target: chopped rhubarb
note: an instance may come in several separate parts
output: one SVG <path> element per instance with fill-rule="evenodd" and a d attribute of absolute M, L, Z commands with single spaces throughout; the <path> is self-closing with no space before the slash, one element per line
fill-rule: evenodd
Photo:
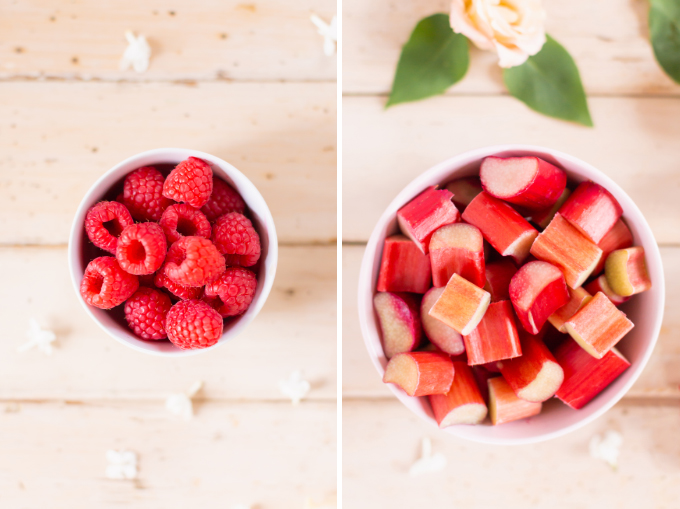
<path fill-rule="evenodd" d="M 521 356 L 522 352 L 511 303 L 506 301 L 489 304 L 487 311 L 477 327 L 468 334 L 463 335 L 469 365 L 477 365 L 490 363 L 495 361 Z"/>
<path fill-rule="evenodd" d="M 420 343 L 422 336 L 422 329 L 420 317 L 418 300 L 413 294 L 401 293 L 379 292 L 374 296 L 374 305 L 379 321 L 382 334 L 384 353 L 388 359 L 399 353 L 408 352 L 416 349 Z"/>
<path fill-rule="evenodd" d="M 503 158 L 491 156 L 484 159 L 480 169 L 480 177 L 482 185 L 485 191 L 494 197 L 520 206 L 530 210 L 542 210 L 554 205 L 565 189 L 567 179 L 564 171 L 549 163 L 537 157 L 532 156 Z"/>
<path fill-rule="evenodd" d="M 466 222 L 475 226 L 481 231 L 483 236 L 492 246 L 497 251 L 503 256 L 512 256 L 516 263 L 521 264 L 528 255 L 532 244 L 538 233 L 522 216 L 509 205 L 483 191 L 477 197 L 473 199 L 465 210 L 462 216 Z"/>
<path fill-rule="evenodd" d="M 598 244 L 613 227 L 624 211 L 615 198 L 603 187 L 593 182 L 583 182 L 575 190 L 560 209 L 559 213 L 595 244 Z"/>
<path fill-rule="evenodd" d="M 483 190 L 479 177 L 465 177 L 452 181 L 446 185 L 447 190 L 453 193 L 453 204 L 460 210 L 464 210 L 471 201 Z"/>
<path fill-rule="evenodd" d="M 605 265 L 605 275 L 610 288 L 615 293 L 623 297 L 631 296 L 648 290 L 653 286 L 647 270 L 644 248 L 638 246 L 614 251 L 608 256 Z"/>
<path fill-rule="evenodd" d="M 471 366 L 470 368 L 472 371 L 478 386 L 480 392 L 485 402 L 488 406 L 489 395 L 488 390 L 488 380 L 500 376 L 500 372 L 496 372 L 490 371 L 486 369 L 482 366 Z"/>
<path fill-rule="evenodd" d="M 421 304 L 421 318 L 423 327 L 425 334 L 432 344 L 442 351 L 452 355 L 459 355 L 465 351 L 462 335 L 452 328 L 435 318 L 429 315 L 431 308 L 445 290 L 443 288 L 431 288 L 423 297 Z"/>
<path fill-rule="evenodd" d="M 444 287 L 455 272 L 477 286 L 483 287 L 485 282 L 485 275 L 484 244 L 482 235 L 478 228 L 469 224 L 461 223 L 454 223 L 440 228 L 433 233 L 429 245 L 429 253 L 432 270 L 432 282 L 435 287 Z"/>
<path fill-rule="evenodd" d="M 607 282 L 606 276 L 603 274 L 588 284 L 584 287 L 590 294 L 594 294 L 601 292 L 615 305 L 619 305 L 630 300 L 631 297 L 624 297 L 617 294 L 612 291 Z"/>
<path fill-rule="evenodd" d="M 592 297 L 590 293 L 580 286 L 579 288 L 575 289 L 568 288 L 570 298 L 568 302 L 549 317 L 548 320 L 556 329 L 563 333 L 567 333 L 567 331 L 564 324 L 586 304 Z"/>
<path fill-rule="evenodd" d="M 563 370 L 557 362 L 552 354 L 540 339 L 524 332 L 520 337 L 522 352 L 522 356 L 512 359 L 500 361 L 496 364 L 504 378 L 519 398 L 532 402 L 542 402 L 552 397 L 561 386 L 564 376 Z"/>
<path fill-rule="evenodd" d="M 603 251 L 603 255 L 594 270 L 592 274 L 599 274 L 604 268 L 606 260 L 610 253 L 616 250 L 631 247 L 633 246 L 633 237 L 630 230 L 622 219 L 619 219 L 614 226 L 603 238 L 598 244 L 598 247 Z"/>
<path fill-rule="evenodd" d="M 600 259 L 602 252 L 600 248 L 584 236 L 558 213 L 547 227 L 537 238 L 531 248 L 531 252 L 537 259 L 552 263 L 560 268 L 564 275 L 567 285 L 574 289 L 582 286 L 594 269 Z"/>
<path fill-rule="evenodd" d="M 509 286 L 512 278 L 518 270 L 514 263 L 507 259 L 503 259 L 486 265 L 485 270 L 486 282 L 483 288 L 491 294 L 491 302 L 496 302 L 510 299 L 509 292 Z"/>
<path fill-rule="evenodd" d="M 490 297 L 489 293 L 469 282 L 457 274 L 454 274 L 447 284 L 442 294 L 432 307 L 429 314 L 463 335 L 469 334 L 481 321 L 489 305 Z"/>
<path fill-rule="evenodd" d="M 511 387 L 502 376 L 488 379 L 489 399 L 489 413 L 492 425 L 496 425 L 514 421 L 534 416 L 540 413 L 542 408 L 542 403 L 531 402 L 518 398 Z"/>
<path fill-rule="evenodd" d="M 471 369 L 463 362 L 453 362 L 454 370 L 453 382 L 447 394 L 441 395 L 433 395 L 429 397 L 435 419 L 440 428 L 458 424 L 480 424 L 485 418 L 487 414 L 487 407 Z"/>
<path fill-rule="evenodd" d="M 446 394 L 451 387 L 454 377 L 454 366 L 449 356 L 443 353 L 427 352 L 410 352 L 398 354 L 391 358 L 387 365 L 383 379 L 383 383 L 393 383 L 400 387 L 410 396 L 424 396 L 436 394 Z"/>
<path fill-rule="evenodd" d="M 520 321 L 525 330 L 531 334 L 538 334 L 550 315 L 568 303 L 570 298 L 563 274 L 558 267 L 543 261 L 534 261 L 526 264 L 520 268 L 511 281 L 509 289 L 510 298 Z"/>
<path fill-rule="evenodd" d="M 632 329 L 635 325 L 600 291 L 578 312 L 565 324 L 566 330 L 575 341 L 587 352 L 594 357 L 600 359 Z"/>
<path fill-rule="evenodd" d="M 407 292 L 423 294 L 431 287 L 431 265 L 429 256 L 421 252 L 414 242 L 402 235 L 395 235 L 385 239 L 382 256 L 380 271 L 377 286 L 377 292 Z"/>
<path fill-rule="evenodd" d="M 542 230 L 548 226 L 557 212 L 570 196 L 571 192 L 568 188 L 565 188 L 558 200 L 549 208 L 532 213 L 531 221 L 535 224 Z"/>
<path fill-rule="evenodd" d="M 460 216 L 459 212 L 451 200 L 453 194 L 447 190 L 438 190 L 433 186 L 431 186 L 400 209 L 397 213 L 398 224 L 403 234 L 411 238 L 422 252 L 427 254 L 430 238 L 436 229 L 444 225 L 457 222 Z"/>
<path fill-rule="evenodd" d="M 555 396 L 572 408 L 577 410 L 583 407 L 609 385 L 624 371 L 631 365 L 614 347 L 610 350 L 600 359 L 596 359 L 583 350 L 575 341 L 568 339 L 559 345 L 555 351 L 554 355 L 564 372 L 564 381 Z"/>

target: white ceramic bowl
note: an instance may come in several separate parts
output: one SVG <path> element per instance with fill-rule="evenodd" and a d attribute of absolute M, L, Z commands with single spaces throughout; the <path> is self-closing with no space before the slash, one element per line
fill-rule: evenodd
<path fill-rule="evenodd" d="M 253 183 L 233 166 L 221 159 L 204 152 L 186 149 L 166 148 L 147 151 L 128 158 L 112 168 L 99 178 L 88 191 L 79 206 L 72 225 L 69 241 L 68 258 L 71 277 L 78 298 L 87 312 L 98 325 L 111 336 L 120 342 L 138 351 L 150 354 L 165 356 L 186 356 L 209 351 L 224 343 L 239 334 L 256 316 L 264 304 L 273 285 L 278 257 L 278 242 L 273 219 L 265 201 Z M 107 195 L 111 187 L 122 181 L 127 174 L 140 167 L 167 164 L 175 165 L 191 156 L 203 159 L 211 165 L 214 175 L 223 179 L 238 191 L 246 203 L 249 210 L 249 216 L 260 236 L 262 252 L 256 292 L 253 300 L 246 313 L 226 323 L 223 334 L 218 343 L 209 348 L 193 350 L 181 350 L 167 341 L 146 341 L 136 337 L 128 327 L 115 319 L 110 312 L 90 306 L 82 299 L 79 289 L 87 262 L 84 251 L 84 243 L 89 242 L 84 230 L 84 220 L 88 209 Z"/>
<path fill-rule="evenodd" d="M 378 222 L 370 238 L 363 259 L 360 273 L 358 303 L 361 327 L 365 343 L 372 361 L 382 379 L 387 361 L 382 348 L 379 326 L 373 307 L 373 300 L 385 237 L 397 232 L 396 211 L 430 185 L 445 183 L 456 178 L 478 174 L 480 164 L 483 158 L 490 155 L 509 156 L 535 155 L 563 168 L 572 182 L 591 180 L 603 186 L 613 194 L 623 208 L 623 216 L 631 230 L 636 244 L 644 247 L 648 268 L 653 285 L 652 289 L 632 299 L 621 308 L 634 323 L 636 327 L 616 346 L 631 363 L 629 368 L 607 388 L 581 410 L 573 410 L 554 398 L 545 403 L 541 414 L 532 418 L 496 426 L 488 424 L 476 426 L 461 425 L 444 428 L 447 433 L 478 442 L 500 444 L 519 444 L 537 442 L 560 436 L 586 425 L 603 414 L 623 397 L 639 376 L 649 359 L 657 340 L 662 321 L 664 306 L 664 278 L 660 254 L 654 237 L 640 210 L 624 191 L 611 179 L 592 166 L 576 158 L 554 150 L 528 145 L 500 145 L 474 150 L 452 158 L 433 167 L 416 178 L 393 200 Z M 436 426 L 427 398 L 410 397 L 395 385 L 388 384 L 393 393 L 414 413 Z"/>

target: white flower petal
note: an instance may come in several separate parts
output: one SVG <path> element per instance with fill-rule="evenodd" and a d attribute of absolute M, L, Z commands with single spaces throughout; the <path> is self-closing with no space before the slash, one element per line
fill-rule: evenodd
<path fill-rule="evenodd" d="M 143 35 L 136 36 L 131 31 L 127 31 L 125 35 L 128 45 L 124 53 L 120 63 L 120 69 L 123 71 L 133 68 L 137 73 L 143 73 L 148 69 L 151 53 L 151 49 L 146 39 Z"/>
<path fill-rule="evenodd" d="M 431 442 L 429 438 L 425 437 L 422 442 L 422 456 L 410 468 L 408 473 L 412 476 L 417 476 L 429 473 L 433 473 L 443 470 L 447 465 L 447 458 L 441 453 L 432 454 L 431 447 Z"/>
<path fill-rule="evenodd" d="M 33 348 L 36 347 L 42 352 L 48 355 L 51 355 L 53 351 L 53 347 L 52 343 L 56 340 L 56 335 L 53 331 L 47 330 L 43 330 L 35 319 L 31 318 L 29 322 L 29 329 L 27 333 L 28 341 L 17 348 L 17 352 L 24 352 Z"/>
<path fill-rule="evenodd" d="M 282 394 L 290 398 L 293 404 L 296 405 L 304 398 L 311 388 L 311 386 L 309 382 L 303 379 L 301 370 L 292 372 L 288 379 L 279 381 L 279 388 Z"/>
<path fill-rule="evenodd" d="M 106 452 L 106 457 L 108 464 L 105 471 L 105 476 L 110 479 L 125 480 L 135 479 L 137 476 L 137 455 L 133 451 L 117 450 L 110 450 Z"/>
<path fill-rule="evenodd" d="M 608 463 L 612 468 L 616 469 L 618 465 L 618 459 L 620 452 L 620 448 L 623 442 L 623 438 L 621 434 L 613 430 L 609 430 L 603 435 L 605 436 L 597 435 L 593 436 L 589 444 L 589 449 L 591 457 L 602 460 Z"/>

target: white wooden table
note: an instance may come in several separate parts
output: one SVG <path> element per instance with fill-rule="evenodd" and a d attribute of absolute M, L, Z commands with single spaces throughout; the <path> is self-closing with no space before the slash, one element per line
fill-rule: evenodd
<path fill-rule="evenodd" d="M 680 491 L 680 445 L 676 431 L 680 422 L 680 319 L 677 314 L 680 298 L 676 283 L 680 278 L 680 88 L 659 70 L 647 40 L 646 17 L 647 1 L 599 2 L 546 0 L 548 32 L 570 50 L 580 68 L 596 128 L 590 129 L 540 116 L 506 94 L 493 55 L 473 50 L 469 75 L 442 97 L 383 110 L 400 49 L 419 18 L 447 10 L 447 1 L 395 2 L 388 0 L 344 0 L 343 52 L 343 447 L 344 505 L 353 509 L 391 507 L 426 507 L 505 508 L 676 507 Z M 439 432 L 410 413 L 380 381 L 363 345 L 356 312 L 356 285 L 363 248 L 380 214 L 399 191 L 417 175 L 440 161 L 467 150 L 499 143 L 530 143 L 559 149 L 590 162 L 617 181 L 637 203 L 648 220 L 661 247 L 667 284 L 666 314 L 658 345 L 646 370 L 625 399 L 596 422 L 568 436 L 537 445 L 517 447 L 482 446 Z M 610 429 L 621 432 L 623 440 L 618 472 L 588 454 L 589 439 Z M 413 478 L 408 475 L 409 466 L 419 457 L 422 437 L 431 436 L 434 452 L 444 453 L 449 466 L 441 473 Z"/>
<path fill-rule="evenodd" d="M 155 0 L 49 2 L 45 0 L 0 0 L 0 324 L 0 508 L 58 507 L 85 508 L 130 505 L 141 508 L 230 507 L 240 504 L 261 508 L 298 508 L 334 502 L 336 491 L 336 108 L 335 59 L 323 55 L 322 42 L 309 18 L 313 11 L 328 21 L 337 12 L 334 0 L 213 0 L 160 2 Z M 171 146 L 208 151 L 234 164 L 258 186 L 274 215 L 280 242 L 280 260 L 274 289 L 262 312 L 241 336 L 213 353 L 173 360 L 142 355 L 105 336 L 81 309 L 68 276 L 66 258 L 67 234 L 78 203 L 91 184 L 116 162 L 143 150 Z M 146 35 L 154 52 L 146 74 L 118 71 L 127 29 Z M 140 455 L 137 481 L 115 481 L 104 478 L 108 449 L 130 449 Z M 31 316 L 58 334 L 58 347 L 50 358 L 35 350 L 19 354 Z M 187 390 L 197 379 L 206 382 L 195 403 L 196 416 L 190 423 L 176 419 L 164 407 L 167 395 Z M 307 399 L 295 408 L 279 391 L 277 382 L 299 368 L 313 385 Z"/>

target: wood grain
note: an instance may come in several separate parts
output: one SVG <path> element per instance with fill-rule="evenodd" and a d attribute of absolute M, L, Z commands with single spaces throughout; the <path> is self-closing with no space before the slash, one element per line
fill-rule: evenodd
<path fill-rule="evenodd" d="M 335 81 L 336 58 L 323 55 L 323 40 L 309 18 L 313 11 L 329 22 L 336 11 L 335 0 L 254 0 L 175 0 L 170 3 L 159 0 L 121 0 L 113 1 L 84 0 L 56 4 L 47 0 L 12 1 L 0 0 L 0 79 L 12 79 L 17 77 L 80 80 L 176 81 L 181 80 L 294 81 Z M 124 34 L 128 29 L 146 35 L 152 50 L 152 59 L 148 71 L 142 74 L 119 70 L 119 62 L 127 44 Z"/>

